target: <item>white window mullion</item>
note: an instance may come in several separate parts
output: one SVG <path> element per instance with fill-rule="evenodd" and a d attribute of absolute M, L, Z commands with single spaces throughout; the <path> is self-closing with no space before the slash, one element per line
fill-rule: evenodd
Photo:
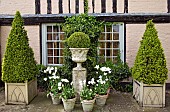
<path fill-rule="evenodd" d="M 123 23 L 119 25 L 119 38 L 120 44 L 119 42 L 120 48 L 120 50 L 121 56 L 120 56 L 122 61 L 124 62 L 124 24 Z"/>

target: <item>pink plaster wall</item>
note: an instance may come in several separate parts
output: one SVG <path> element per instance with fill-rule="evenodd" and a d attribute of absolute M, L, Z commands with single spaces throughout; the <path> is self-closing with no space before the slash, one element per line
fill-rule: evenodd
<path fill-rule="evenodd" d="M 34 56 L 38 64 L 39 62 L 40 64 L 40 47 L 39 32 L 39 26 L 25 26 L 25 28 L 27 31 L 28 36 L 29 40 L 29 43 L 31 47 L 32 47 L 34 52 Z M 1 45 L 1 57 L 3 57 L 5 50 L 6 46 L 7 38 L 10 32 L 11 28 L 11 26 L 1 26 L 0 32 L 4 32 L 2 33 L 0 33 Z"/>

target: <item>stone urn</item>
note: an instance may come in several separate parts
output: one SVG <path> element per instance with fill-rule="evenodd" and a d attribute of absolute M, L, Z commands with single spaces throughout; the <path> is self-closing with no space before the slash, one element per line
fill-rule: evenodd
<path fill-rule="evenodd" d="M 104 95 L 96 95 L 96 104 L 99 106 L 104 106 L 106 103 L 107 97 L 108 99 L 108 94 Z"/>
<path fill-rule="evenodd" d="M 94 105 L 95 101 L 95 97 L 93 100 L 82 100 L 82 104 L 83 110 L 85 112 L 92 112 Z"/>
<path fill-rule="evenodd" d="M 72 56 L 72 60 L 77 63 L 77 68 L 82 68 L 81 64 L 87 60 L 87 55 L 89 48 L 69 48 L 71 52 Z"/>
<path fill-rule="evenodd" d="M 84 85 L 85 87 L 86 80 L 86 76 L 87 72 L 86 68 L 84 68 L 82 67 L 82 63 L 86 61 L 87 59 L 87 53 L 89 49 L 90 48 L 69 48 L 72 54 L 72 60 L 77 63 L 77 67 L 73 68 L 72 74 L 74 75 L 72 75 L 73 81 L 73 86 L 75 90 L 77 99 L 76 102 L 77 103 L 81 102 L 80 101 L 80 92 L 83 88 Z"/>

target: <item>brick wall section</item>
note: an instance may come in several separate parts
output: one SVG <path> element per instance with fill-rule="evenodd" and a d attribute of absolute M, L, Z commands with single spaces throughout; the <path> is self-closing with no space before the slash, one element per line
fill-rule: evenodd
<path fill-rule="evenodd" d="M 129 1 L 128 4 L 128 9 L 129 13 L 166 13 L 167 11 L 167 0 L 127 0 Z"/>
<path fill-rule="evenodd" d="M 21 14 L 35 14 L 35 0 L 0 0 L 0 14 L 15 14 L 15 13 L 17 10 L 21 12 Z"/>
<path fill-rule="evenodd" d="M 127 24 L 126 33 L 126 60 L 129 66 L 132 67 L 134 63 L 135 58 L 140 44 L 140 42 L 139 42 L 141 39 L 145 30 L 145 24 Z M 170 27 L 170 23 L 168 24 L 156 24 L 156 28 L 158 32 L 158 35 L 162 44 L 162 46 L 164 49 L 165 54 L 167 62 L 167 66 L 169 71 L 169 77 L 167 81 L 168 82 L 170 83 L 170 52 L 169 47 L 170 49 L 170 44 L 167 43 L 170 43 L 170 33 L 169 31 Z"/>
<path fill-rule="evenodd" d="M 29 43 L 31 47 L 32 47 L 34 52 L 34 56 L 38 64 L 39 62 L 40 64 L 40 47 L 39 32 L 39 26 L 25 26 L 25 28 L 27 31 L 28 36 L 29 40 Z M 0 34 L 1 40 L 1 44 L 0 42 L 1 46 L 1 56 L 3 57 L 5 50 L 6 46 L 7 38 L 11 29 L 11 26 L 1 26 L 1 28 L 0 32 L 4 32 Z"/>

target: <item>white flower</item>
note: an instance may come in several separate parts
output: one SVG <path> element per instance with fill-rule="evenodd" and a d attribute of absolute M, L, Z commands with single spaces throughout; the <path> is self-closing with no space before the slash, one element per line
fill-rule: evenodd
<path fill-rule="evenodd" d="M 49 70 L 49 74 L 51 74 L 51 72 L 53 71 Z"/>
<path fill-rule="evenodd" d="M 84 80 L 83 82 L 84 86 L 86 84 L 86 80 Z"/>
<path fill-rule="evenodd" d="M 53 79 L 57 79 L 57 76 L 52 76 Z"/>
<path fill-rule="evenodd" d="M 106 69 L 107 71 L 111 71 L 111 70 L 108 66 Z"/>
<path fill-rule="evenodd" d="M 53 76 L 55 76 L 55 73 L 52 73 Z"/>
<path fill-rule="evenodd" d="M 91 81 L 88 81 L 88 84 L 91 84 Z"/>
<path fill-rule="evenodd" d="M 47 67 L 46 71 L 49 71 L 50 69 L 50 67 Z"/>
<path fill-rule="evenodd" d="M 44 81 L 47 81 L 47 78 L 44 78 Z"/>
<path fill-rule="evenodd" d="M 110 73 L 111 73 L 111 71 L 107 72 Z"/>
<path fill-rule="evenodd" d="M 94 85 L 95 83 L 94 78 L 91 79 L 91 84 Z"/>
<path fill-rule="evenodd" d="M 102 67 L 99 69 L 103 72 L 107 71 L 107 68 L 106 67 Z"/>
<path fill-rule="evenodd" d="M 96 81 L 99 82 L 99 80 Z"/>
<path fill-rule="evenodd" d="M 69 84 L 73 85 L 73 81 Z"/>
<path fill-rule="evenodd" d="M 55 67 L 55 70 L 57 70 L 57 67 Z"/>
<path fill-rule="evenodd" d="M 98 72 L 95 73 L 98 74 Z"/>
<path fill-rule="evenodd" d="M 102 76 L 100 74 L 99 78 L 102 79 Z"/>
<path fill-rule="evenodd" d="M 50 76 L 49 79 L 50 79 L 54 78 Z"/>
<path fill-rule="evenodd" d="M 66 79 L 61 79 L 62 82 L 70 82 Z"/>
<path fill-rule="evenodd" d="M 45 71 L 44 69 L 44 73 L 47 73 L 46 69 Z"/>
<path fill-rule="evenodd" d="M 92 89 L 89 90 L 92 91 Z"/>
<path fill-rule="evenodd" d="M 58 90 L 61 90 L 62 88 L 63 87 L 58 87 Z"/>
<path fill-rule="evenodd" d="M 59 79 L 61 77 L 57 76 L 56 75 L 56 79 Z"/>
<path fill-rule="evenodd" d="M 104 73 L 105 77 L 107 74 L 105 71 Z"/>
<path fill-rule="evenodd" d="M 54 70 L 54 68 L 52 67 L 49 69 Z"/>
<path fill-rule="evenodd" d="M 98 86 L 98 84 L 95 85 Z"/>
<path fill-rule="evenodd" d="M 106 78 L 105 81 L 108 81 L 108 78 Z"/>
<path fill-rule="evenodd" d="M 96 68 L 98 70 L 100 68 L 99 65 L 97 65 L 93 68 Z"/>
<path fill-rule="evenodd" d="M 58 87 L 61 87 L 62 86 L 62 82 L 58 82 Z"/>

